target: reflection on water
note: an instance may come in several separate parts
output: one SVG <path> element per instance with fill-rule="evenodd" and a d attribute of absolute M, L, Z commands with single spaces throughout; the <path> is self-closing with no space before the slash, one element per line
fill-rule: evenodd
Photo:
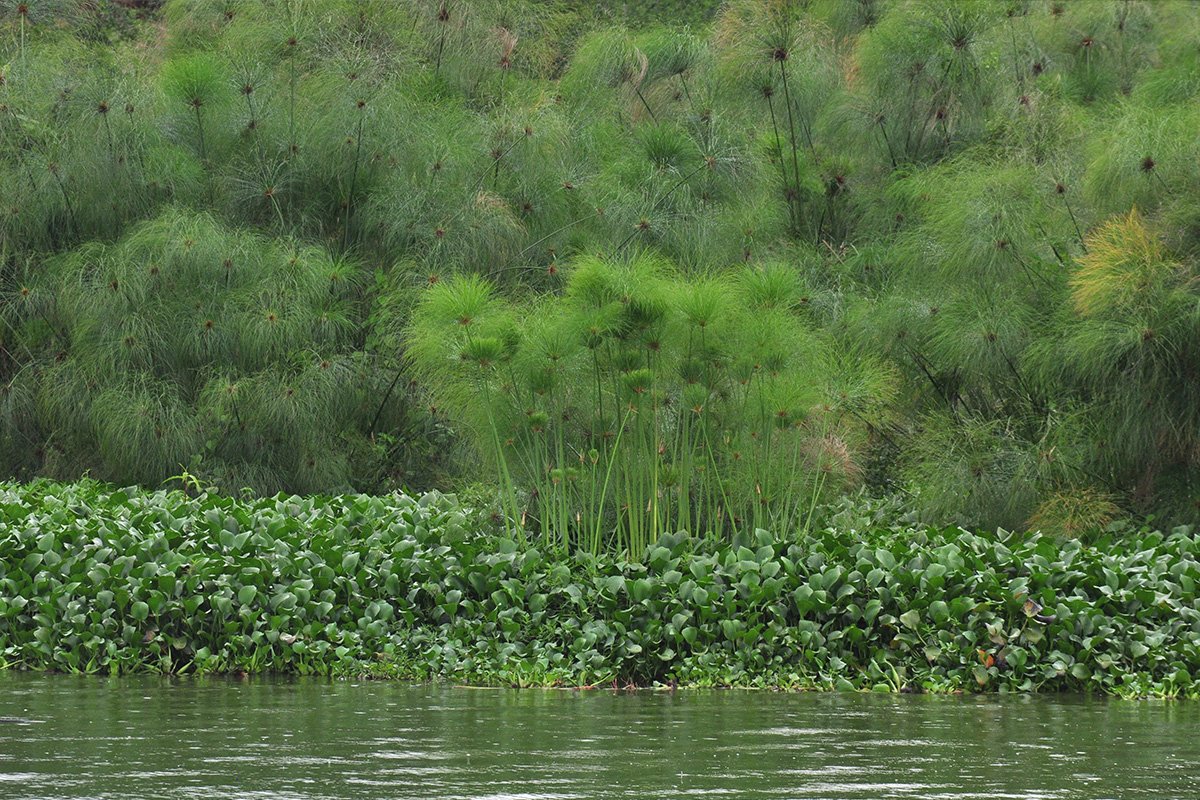
<path fill-rule="evenodd" d="M 570 798 L 940 798 L 1125 800 L 1196 800 L 1200 793 L 1200 704 L 1043 697 L 999 698 L 702 692 L 614 694 L 597 692 L 486 690 L 321 681 L 110 679 L 0 674 L 0 716 L 30 720 L 0 722 L 0 798 L 383 798 L 503 800 L 566 800 Z"/>

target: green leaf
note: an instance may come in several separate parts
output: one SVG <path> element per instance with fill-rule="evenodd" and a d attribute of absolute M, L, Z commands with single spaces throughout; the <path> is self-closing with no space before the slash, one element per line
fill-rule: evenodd
<path fill-rule="evenodd" d="M 972 673 L 978 685 L 984 686 L 990 681 L 990 676 L 987 668 L 982 665 L 977 665 L 972 669 Z"/>
<path fill-rule="evenodd" d="M 652 589 L 652 584 L 648 579 L 640 578 L 630 583 L 630 595 L 635 602 L 641 602 L 645 600 L 650 596 Z"/>
<path fill-rule="evenodd" d="M 875 560 L 886 570 L 893 570 L 896 566 L 896 559 L 890 551 L 880 548 L 875 551 Z"/>

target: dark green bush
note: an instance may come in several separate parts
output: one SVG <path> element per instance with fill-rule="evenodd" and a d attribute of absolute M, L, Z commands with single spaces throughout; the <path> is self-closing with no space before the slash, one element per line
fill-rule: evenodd
<path fill-rule="evenodd" d="M 826 530 L 797 541 L 760 531 L 718 547 L 680 535 L 662 536 L 639 560 L 553 556 L 482 529 L 480 520 L 448 496 L 236 499 L 116 490 L 84 483 L 0 487 L 0 660 L 10 668 L 95 672 L 265 672 L 371 675 L 521 685 L 664 684 L 935 691 L 1083 691 L 1130 695 L 1200 695 L 1200 616 L 1195 599 L 1200 573 L 1200 539 L 1190 528 L 1082 542 L 1013 534 L 977 535 L 955 529 L 888 528 Z"/>

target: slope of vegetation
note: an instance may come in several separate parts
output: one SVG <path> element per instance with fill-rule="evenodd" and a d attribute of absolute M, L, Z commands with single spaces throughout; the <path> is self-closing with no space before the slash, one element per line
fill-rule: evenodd
<path fill-rule="evenodd" d="M 517 534 L 577 550 L 641 549 L 678 527 L 719 538 L 815 527 L 814 510 L 855 487 L 897 494 L 936 523 L 1091 534 L 1132 513 L 1167 527 L 1200 515 L 1200 7 L 1181 0 L 732 0 L 674 26 L 668 3 L 654 21 L 623 6 L 502 0 L 171 0 L 137 20 L 102 2 L 5 3 L 0 24 L 0 472 L 18 479 L 92 477 L 153 486 L 185 470 L 228 492 L 335 492 L 498 484 L 498 513 Z"/>
<path fill-rule="evenodd" d="M 566 559 L 514 541 L 444 495 L 236 500 L 215 495 L 193 500 L 181 492 L 114 491 L 88 483 L 0 486 L 0 666 L 73 672 L 264 672 L 381 676 L 525 685 L 723 685 L 881 691 L 1081 691 L 1129 696 L 1198 694 L 1200 613 L 1197 609 L 1200 539 L 1187 527 L 1165 534 L 1130 531 L 1089 544 L 1042 535 L 979 536 L 955 529 L 858 527 L 851 514 L 799 541 L 760 530 L 729 543 L 704 542 L 681 534 L 663 535 L 638 559 L 583 555 Z"/>

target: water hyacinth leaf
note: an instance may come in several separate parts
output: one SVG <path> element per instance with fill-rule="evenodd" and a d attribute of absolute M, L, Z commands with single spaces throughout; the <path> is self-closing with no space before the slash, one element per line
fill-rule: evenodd
<path fill-rule="evenodd" d="M 271 607 L 277 611 L 290 611 L 296 608 L 297 600 L 296 595 L 289 591 L 285 591 L 274 595 L 271 599 Z"/>
<path fill-rule="evenodd" d="M 815 605 L 814 596 L 814 592 L 810 585 L 806 584 L 799 587 L 793 591 L 792 596 L 798 611 L 802 616 Z"/>
<path fill-rule="evenodd" d="M 641 578 L 634 581 L 630 584 L 630 594 L 633 600 L 640 603 L 645 600 L 650 596 L 653 586 L 649 579 Z"/>

